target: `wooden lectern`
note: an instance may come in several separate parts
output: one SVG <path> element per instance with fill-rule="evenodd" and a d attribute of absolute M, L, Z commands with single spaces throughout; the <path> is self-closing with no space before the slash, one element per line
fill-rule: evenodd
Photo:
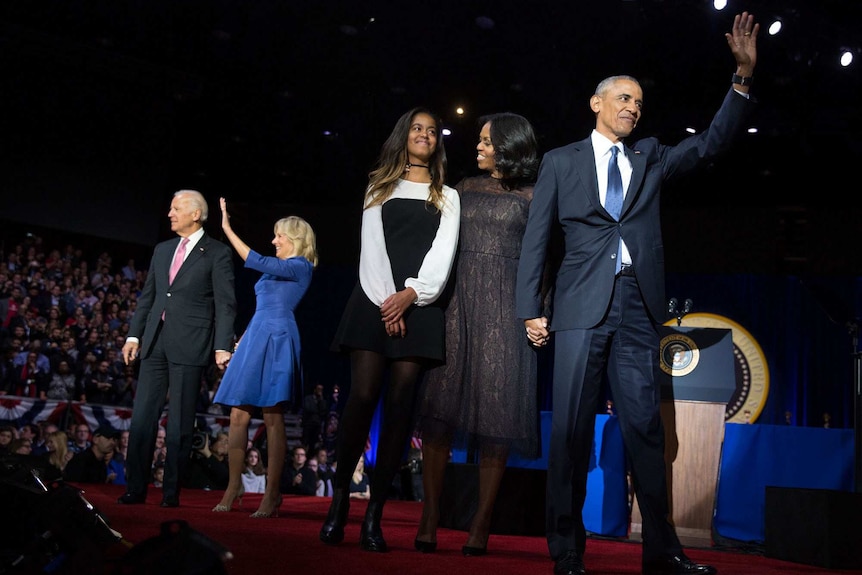
<path fill-rule="evenodd" d="M 736 387 L 731 329 L 695 328 L 663 326 L 661 330 L 662 403 L 661 410 L 666 442 L 665 454 L 671 518 L 679 536 L 710 540 L 727 403 L 731 399 Z M 642 519 L 636 500 L 632 503 L 631 534 L 642 533 Z"/>

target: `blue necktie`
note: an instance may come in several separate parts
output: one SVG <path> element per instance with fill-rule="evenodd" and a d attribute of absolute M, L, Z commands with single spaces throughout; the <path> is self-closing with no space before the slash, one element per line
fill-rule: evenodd
<path fill-rule="evenodd" d="M 620 149 L 616 146 L 611 146 L 611 157 L 608 164 L 608 170 L 607 187 L 605 205 L 606 211 L 619 222 L 623 202 L 623 189 L 622 180 L 617 161 L 617 155 Z M 617 254 L 615 273 L 619 273 L 621 268 L 622 261 L 622 253 L 621 251 L 622 241 L 620 237 Z"/>

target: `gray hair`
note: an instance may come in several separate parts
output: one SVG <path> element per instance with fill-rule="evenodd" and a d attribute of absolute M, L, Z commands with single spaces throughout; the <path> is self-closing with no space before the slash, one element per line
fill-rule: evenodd
<path fill-rule="evenodd" d="M 625 80 L 631 81 L 640 86 L 639 81 L 634 77 L 627 75 L 616 75 L 605 78 L 597 86 L 594 95 L 602 96 L 609 90 L 612 85 L 618 81 Z"/>
<path fill-rule="evenodd" d="M 192 207 L 201 211 L 201 216 L 200 220 L 202 224 L 208 220 L 208 205 L 203 195 L 198 190 L 183 189 L 174 193 L 174 198 L 183 195 L 187 195 Z"/>

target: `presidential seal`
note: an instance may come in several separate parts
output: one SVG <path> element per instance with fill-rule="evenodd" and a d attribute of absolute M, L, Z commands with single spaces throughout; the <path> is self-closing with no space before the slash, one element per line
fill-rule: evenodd
<path fill-rule="evenodd" d="M 680 333 L 673 333 L 662 338 L 660 347 L 661 351 L 660 358 L 661 358 L 660 365 L 662 370 L 669 375 L 678 377 L 686 375 L 692 372 L 698 365 L 700 358 L 700 351 L 694 340 Z"/>
<path fill-rule="evenodd" d="M 769 385 L 769 374 L 766 359 L 760 346 L 750 333 L 737 323 L 723 316 L 707 313 L 693 313 L 684 316 L 681 325 L 689 327 L 730 329 L 732 334 L 736 388 L 726 407 L 725 421 L 736 423 L 751 423 L 755 421 L 763 409 L 768 395 Z M 684 375 L 694 369 L 696 362 L 693 351 L 689 357 L 683 339 L 689 339 L 677 334 L 664 337 L 661 343 L 661 368 L 667 373 L 674 375 Z M 681 361 L 679 371 L 675 370 L 677 350 Z M 676 319 L 668 321 L 665 325 L 672 326 L 676 324 Z M 695 364 L 686 372 L 686 362 Z M 693 341 L 688 347 L 696 349 Z"/>

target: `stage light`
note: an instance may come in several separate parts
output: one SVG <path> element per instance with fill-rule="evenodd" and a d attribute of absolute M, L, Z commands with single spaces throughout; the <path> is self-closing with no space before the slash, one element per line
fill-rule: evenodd
<path fill-rule="evenodd" d="M 724 9 L 727 5 L 727 1 L 725 0 L 713 0 L 713 5 L 715 9 L 719 11 Z"/>
<path fill-rule="evenodd" d="M 768 34 L 772 36 L 777 35 L 781 31 L 782 27 L 782 21 L 779 19 L 775 19 L 768 28 Z"/>
<path fill-rule="evenodd" d="M 850 65 L 853 61 L 854 57 L 853 51 L 846 49 L 842 49 L 842 53 L 840 57 L 840 64 L 842 67 L 846 67 Z"/>
<path fill-rule="evenodd" d="M 162 522 L 159 534 L 136 545 L 123 557 L 119 566 L 113 575 L 149 575 L 157 572 L 163 575 L 227 575 L 225 563 L 234 558 L 232 552 L 214 540 L 190 527 L 186 521 L 180 520 Z"/>
<path fill-rule="evenodd" d="M 0 456 L 0 500 L 4 501 L 4 519 L 0 535 L 0 573 L 12 572 L 21 573 L 53 573 L 59 575 L 98 572 L 97 568 L 106 564 L 106 548 L 121 541 L 122 535 L 112 529 L 102 515 L 84 496 L 82 491 L 61 481 L 44 482 L 41 478 L 45 472 L 37 460 L 29 456 Z"/>

